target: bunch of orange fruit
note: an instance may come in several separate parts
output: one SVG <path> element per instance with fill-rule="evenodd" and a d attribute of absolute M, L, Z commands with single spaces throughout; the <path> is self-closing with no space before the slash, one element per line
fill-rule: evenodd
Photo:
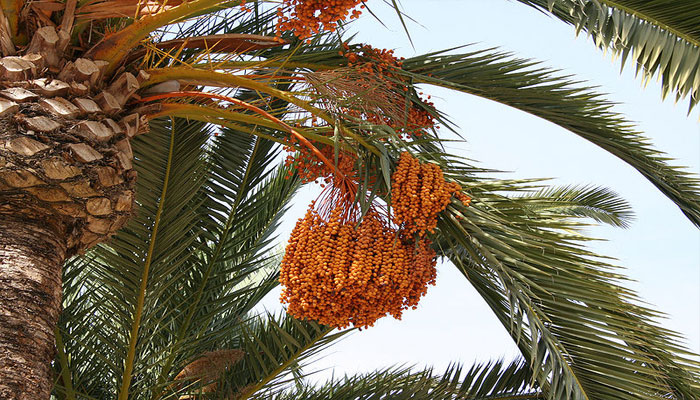
<path fill-rule="evenodd" d="M 293 31 L 298 38 L 303 39 L 308 38 L 322 31 L 335 31 L 338 27 L 338 23 L 350 19 L 356 19 L 362 13 L 357 7 L 364 9 L 363 0 L 283 0 L 282 5 L 277 12 L 279 20 L 277 27 L 278 35 L 285 31 Z"/>
<path fill-rule="evenodd" d="M 454 182 L 446 182 L 442 170 L 438 165 L 429 163 L 422 163 L 408 152 L 403 152 L 400 156 L 399 162 L 396 170 L 392 176 L 391 199 L 391 204 L 393 208 L 393 222 L 404 230 L 408 234 L 416 233 L 421 237 L 428 232 L 433 233 L 437 225 L 437 215 L 446 208 L 453 196 L 462 201 L 465 205 L 469 205 L 471 199 L 463 193 L 460 185 Z"/>
<path fill-rule="evenodd" d="M 453 194 L 464 201 L 469 198 L 459 192 L 458 185 L 445 182 L 439 167 L 431 164 L 422 164 L 408 153 L 402 153 L 396 172 L 392 175 L 392 204 L 395 216 L 380 212 L 382 207 L 374 206 L 361 218 L 348 197 L 340 196 L 330 197 L 335 201 L 332 208 L 312 202 L 304 218 L 298 221 L 292 233 L 281 264 L 280 281 L 283 287 L 281 301 L 288 305 L 286 311 L 297 318 L 314 320 L 326 325 L 342 328 L 347 326 L 364 327 L 372 326 L 381 317 L 391 315 L 398 319 L 407 308 L 416 308 L 421 297 L 426 294 L 428 285 L 434 285 L 436 276 L 436 254 L 425 234 L 435 228 L 432 222 L 445 207 Z M 415 206 L 425 207 L 426 212 L 413 213 Z"/>
<path fill-rule="evenodd" d="M 291 177 L 293 170 L 297 171 L 300 178 L 303 183 L 308 183 L 321 180 L 323 184 L 331 184 L 341 175 L 344 177 L 356 177 L 355 168 L 355 164 L 358 158 L 355 154 L 344 151 L 338 151 L 338 163 L 334 165 L 329 165 L 324 163 L 308 148 L 303 146 L 295 147 L 292 144 L 284 146 L 284 150 L 288 153 L 285 159 L 285 166 L 289 167 L 288 177 Z M 335 160 L 335 150 L 332 146 L 316 144 L 318 149 L 327 159 Z"/>
<path fill-rule="evenodd" d="M 343 221 L 344 205 L 337 206 L 328 218 L 323 218 L 311 205 L 305 217 L 298 222 L 290 238 L 282 263 L 279 280 L 284 287 L 281 297 L 282 302 L 288 304 L 287 312 L 295 317 L 315 320 L 323 324 L 340 328 L 349 326 L 362 327 L 373 326 L 376 320 L 388 314 L 400 319 L 404 310 L 417 305 L 419 300 L 427 291 L 427 284 L 434 284 L 436 275 L 436 257 L 427 240 L 413 242 L 387 226 L 384 219 L 376 212 L 369 212 L 358 225 L 356 221 Z"/>

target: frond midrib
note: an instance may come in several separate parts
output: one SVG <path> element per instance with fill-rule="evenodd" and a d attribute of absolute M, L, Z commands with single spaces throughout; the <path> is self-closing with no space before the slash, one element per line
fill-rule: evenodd
<path fill-rule="evenodd" d="M 155 248 L 157 234 L 162 213 L 164 208 L 173 159 L 175 143 L 175 134 L 171 130 L 170 137 L 170 145 L 161 194 L 153 225 L 151 238 L 146 258 L 144 262 L 144 266 L 141 283 L 140 287 L 130 335 L 130 342 L 122 378 L 122 383 L 118 399 L 121 400 L 128 400 L 131 375 L 133 371 L 139 328 L 143 311 L 150 267 Z"/>

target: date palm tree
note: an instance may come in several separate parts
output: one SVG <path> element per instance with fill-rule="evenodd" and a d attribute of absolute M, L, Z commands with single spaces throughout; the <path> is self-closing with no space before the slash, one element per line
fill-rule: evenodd
<path fill-rule="evenodd" d="M 419 97 L 413 85 L 421 83 L 451 88 L 495 100 L 546 119 L 602 147 L 637 169 L 682 209 L 693 223 L 700 224 L 700 192 L 697 178 L 673 166 L 599 96 L 538 65 L 489 50 L 457 54 L 447 51 L 416 57 L 391 65 L 390 85 L 366 74 L 349 57 L 367 48 L 341 42 L 333 33 L 320 33 L 304 41 L 275 29 L 277 13 L 258 2 L 241 8 L 241 1 L 5 1 L 0 6 L 0 117 L 3 127 L 0 144 L 0 398 L 43 399 L 53 391 L 58 398 L 194 398 L 198 396 L 319 398 L 338 387 L 389 396 L 388 382 L 431 398 L 516 393 L 533 398 L 699 398 L 698 367 L 686 350 L 675 343 L 675 334 L 653 323 L 654 311 L 639 306 L 635 294 L 619 285 L 620 275 L 584 247 L 585 239 L 575 232 L 582 216 L 624 226 L 626 206 L 605 189 L 557 188 L 533 192 L 532 182 L 489 180 L 484 171 L 443 152 L 436 134 L 406 135 L 406 125 L 395 124 L 411 109 L 441 121 L 441 115 Z M 341 335 L 331 328 L 287 316 L 251 315 L 251 309 L 276 283 L 277 253 L 271 250 L 271 232 L 301 180 L 288 166 L 275 167 L 278 144 L 313 155 L 319 163 L 332 167 L 339 151 L 357 154 L 359 175 L 372 178 L 358 184 L 358 193 L 390 193 L 389 177 L 402 150 L 437 164 L 474 199 L 472 207 L 453 202 L 441 215 L 433 241 L 438 255 L 449 258 L 483 297 L 515 339 L 526 364 L 479 366 L 462 375 L 457 367 L 438 377 L 428 372 L 390 371 L 313 389 L 300 382 L 300 362 Z M 697 67 L 665 53 L 654 64 L 684 76 Z M 569 21 L 563 11 L 568 2 L 529 3 Z M 640 19 L 632 3 L 625 7 L 625 22 Z M 298 383 L 296 393 L 281 390 L 291 374 Z M 373 113 L 392 119 L 393 127 L 364 117 Z M 370 58 L 364 62 L 387 69 L 382 59 Z M 598 25 L 584 24 L 593 35 Z"/>

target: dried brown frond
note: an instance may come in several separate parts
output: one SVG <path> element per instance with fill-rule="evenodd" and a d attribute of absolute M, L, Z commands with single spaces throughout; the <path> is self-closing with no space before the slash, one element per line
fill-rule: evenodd
<path fill-rule="evenodd" d="M 194 378 L 211 377 L 215 379 L 228 368 L 238 362 L 245 356 L 245 352 L 239 349 L 232 349 L 230 350 L 219 350 L 205 353 L 200 357 L 194 361 L 186 365 L 176 377 L 175 380 L 182 380 Z"/>
<path fill-rule="evenodd" d="M 391 119 L 400 120 L 404 115 L 404 103 L 395 101 L 400 94 L 396 91 L 393 86 L 379 76 L 363 73 L 353 68 L 340 68 L 336 70 L 306 73 L 305 76 L 315 99 L 319 103 L 325 108 L 337 113 L 343 113 L 349 109 L 358 111 L 366 115 L 382 115 Z"/>
<path fill-rule="evenodd" d="M 206 384 L 197 390 L 202 393 L 211 393 L 217 390 L 216 380 L 229 368 L 237 363 L 245 356 L 245 352 L 239 349 L 232 349 L 230 350 L 219 350 L 205 353 L 194 361 L 186 365 L 175 378 L 175 381 L 194 380 Z"/>
<path fill-rule="evenodd" d="M 76 11 L 78 20 L 87 21 L 108 18 L 130 18 L 156 14 L 163 11 L 170 9 L 182 3 L 182 0 L 170 0 L 166 2 L 154 0 L 147 1 L 131 0 L 108 0 L 104 1 L 90 1 L 83 4 Z"/>

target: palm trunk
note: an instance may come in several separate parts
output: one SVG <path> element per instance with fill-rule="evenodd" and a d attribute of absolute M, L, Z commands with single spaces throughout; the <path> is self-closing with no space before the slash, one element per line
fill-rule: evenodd
<path fill-rule="evenodd" d="M 51 364 L 54 354 L 54 333 L 61 306 L 61 266 L 66 258 L 107 240 L 129 220 L 133 206 L 136 172 L 132 168 L 131 138 L 148 131 L 147 119 L 125 106 L 149 75 L 141 70 L 135 75 L 125 71 L 117 76 L 105 75 L 108 63 L 81 58 L 69 59 L 63 54 L 69 42 L 72 14 L 67 13 L 60 30 L 48 25 L 34 30 L 22 56 L 2 57 L 0 93 L 0 400 L 48 400 L 52 389 Z M 14 53 L 11 43 L 8 49 L 0 49 L 0 53 Z M 0 25 L 0 37 L 4 28 Z"/>
<path fill-rule="evenodd" d="M 55 350 L 54 333 L 61 307 L 61 268 L 66 256 L 65 234 L 56 231 L 45 221 L 33 221 L 0 213 L 0 399 L 15 400 L 40 400 L 49 399 L 53 384 L 51 365 Z"/>

